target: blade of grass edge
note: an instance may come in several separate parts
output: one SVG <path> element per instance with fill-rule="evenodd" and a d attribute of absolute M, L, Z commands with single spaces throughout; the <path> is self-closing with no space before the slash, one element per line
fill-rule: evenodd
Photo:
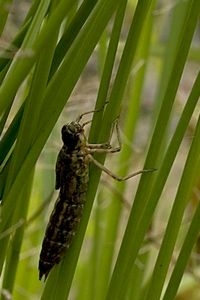
<path fill-rule="evenodd" d="M 166 289 L 165 293 L 163 297 L 163 300 L 174 299 L 178 290 L 185 269 L 189 258 L 195 243 L 198 237 L 200 230 L 200 204 L 198 204 L 198 206 L 193 217 L 189 228 L 183 244 L 181 249 L 173 271 Z M 200 162 L 198 163 L 200 169 Z"/>

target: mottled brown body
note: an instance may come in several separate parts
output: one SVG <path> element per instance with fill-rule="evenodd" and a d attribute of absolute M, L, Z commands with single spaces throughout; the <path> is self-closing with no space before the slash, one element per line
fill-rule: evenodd
<path fill-rule="evenodd" d="M 110 145 L 110 142 L 102 144 L 88 144 L 85 137 L 83 128 L 89 122 L 85 122 L 82 126 L 79 122 L 85 113 L 78 118 L 77 121 L 70 123 L 62 127 L 62 139 L 64 144 L 59 153 L 56 165 L 56 189 L 59 189 L 59 195 L 49 221 L 45 234 L 40 255 L 39 266 L 39 279 L 42 279 L 43 276 L 47 277 L 49 272 L 55 264 L 59 263 L 67 248 L 71 245 L 72 239 L 77 230 L 83 211 L 84 206 L 86 199 L 86 193 L 88 185 L 88 167 L 90 160 L 92 162 L 115 180 L 122 181 L 127 180 L 142 173 L 156 171 L 153 169 L 141 170 L 123 177 L 117 176 L 93 158 L 92 153 L 114 153 L 120 151 L 121 147 L 117 123 L 116 124 L 117 134 L 119 145 L 118 147 L 114 148 Z"/>
<path fill-rule="evenodd" d="M 87 151 L 86 142 L 82 126 L 77 122 L 72 122 L 62 127 L 62 138 L 64 144 L 59 153 L 56 165 L 56 189 L 60 189 L 59 196 L 56 202 L 47 227 L 41 250 L 39 264 L 39 280 L 45 275 L 45 280 L 49 272 L 55 264 L 59 263 L 66 250 L 70 245 L 73 237 L 76 232 L 83 211 L 88 183 L 88 173 L 89 155 Z"/>

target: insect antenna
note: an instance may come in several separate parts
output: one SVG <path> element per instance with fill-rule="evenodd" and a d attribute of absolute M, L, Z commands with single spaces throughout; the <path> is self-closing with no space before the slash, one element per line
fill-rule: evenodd
<path fill-rule="evenodd" d="M 93 113 L 102 111 L 104 108 L 106 104 L 107 106 L 108 101 L 106 101 L 104 105 L 99 109 L 92 110 L 84 113 L 78 116 L 78 119 L 77 117 L 76 122 L 78 122 L 79 124 L 80 121 L 85 115 Z M 88 121 L 86 124 L 90 123 L 92 121 Z"/>

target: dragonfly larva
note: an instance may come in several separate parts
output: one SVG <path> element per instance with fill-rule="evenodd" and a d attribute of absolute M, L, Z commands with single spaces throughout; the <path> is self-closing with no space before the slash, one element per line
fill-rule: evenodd
<path fill-rule="evenodd" d="M 91 161 L 116 180 L 122 181 L 130 178 L 136 175 L 150 170 L 142 170 L 123 178 L 121 178 L 115 175 L 109 170 L 103 166 L 93 158 L 92 154 L 96 152 L 102 153 L 109 152 L 113 153 L 114 152 L 120 151 L 120 139 L 119 142 L 119 147 L 115 148 L 111 147 L 110 143 L 100 144 L 88 144 L 87 140 L 84 133 L 84 125 L 88 123 L 81 125 L 80 121 L 85 113 L 76 120 L 63 126 L 62 131 L 62 135 L 63 145 L 58 155 L 56 166 L 56 183 L 55 188 L 59 190 L 59 194 L 47 226 L 44 239 L 42 245 L 39 262 L 39 280 L 43 277 L 47 278 L 48 274 L 54 265 L 59 263 L 65 253 L 66 249 L 70 247 L 72 239 L 75 234 L 82 215 L 85 202 L 89 178 L 88 174 L 89 168 L 89 164 Z"/>

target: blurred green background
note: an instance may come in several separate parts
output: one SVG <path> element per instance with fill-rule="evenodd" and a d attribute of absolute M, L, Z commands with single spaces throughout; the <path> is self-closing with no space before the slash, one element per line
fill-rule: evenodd
<path fill-rule="evenodd" d="M 199 140 L 199 69 L 200 60 L 198 14 L 199 1 L 118 1 L 54 1 L 0 1 L 1 36 L 0 43 L 0 92 L 1 128 L 0 157 L 1 161 L 0 188 L 2 198 L 1 207 L 1 225 L 0 242 L 2 275 L 0 281 L 1 299 L 99 299 L 168 300 L 200 299 L 199 276 L 199 207 L 200 169 Z M 78 233 L 63 262 L 52 271 L 46 283 L 38 281 L 38 260 L 46 225 L 58 194 L 54 191 L 56 158 L 62 144 L 60 133 L 62 125 L 74 120 L 81 114 L 97 107 L 102 107 L 107 100 L 104 111 L 96 114 L 91 126 L 87 126 L 86 134 L 90 142 L 104 142 L 108 140 L 113 121 L 118 116 L 123 149 L 119 154 L 107 155 L 105 165 L 113 172 L 122 176 L 141 169 L 156 168 L 155 172 L 139 176 L 122 183 L 118 183 L 103 173 L 98 186 L 100 172 L 90 166 L 90 182 L 86 210 Z M 117 145 L 116 132 L 112 132 L 112 144 Z"/>

